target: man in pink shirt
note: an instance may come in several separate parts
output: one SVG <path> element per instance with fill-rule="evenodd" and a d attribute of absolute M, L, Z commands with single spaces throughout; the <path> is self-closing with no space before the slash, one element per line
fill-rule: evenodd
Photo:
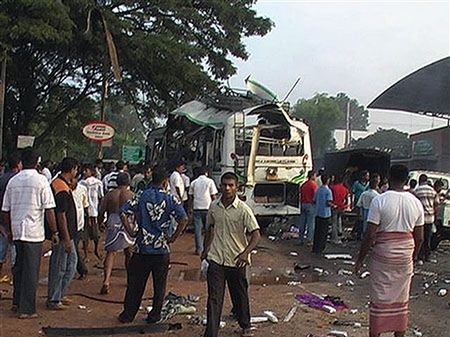
<path fill-rule="evenodd" d="M 315 213 L 314 196 L 318 188 L 316 181 L 316 172 L 312 170 L 308 172 L 308 180 L 301 186 L 299 190 L 300 198 L 300 208 L 301 210 L 299 226 L 299 243 L 304 244 L 306 239 L 307 243 L 312 244 L 314 237 L 315 217 Z M 306 238 L 305 236 L 305 229 L 306 230 Z"/>

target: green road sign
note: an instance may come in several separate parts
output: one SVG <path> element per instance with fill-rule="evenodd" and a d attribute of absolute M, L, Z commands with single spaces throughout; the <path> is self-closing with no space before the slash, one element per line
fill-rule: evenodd
<path fill-rule="evenodd" d="M 123 145 L 122 148 L 122 160 L 127 162 L 134 163 L 138 163 L 141 161 L 145 160 L 145 146 L 131 146 Z"/>

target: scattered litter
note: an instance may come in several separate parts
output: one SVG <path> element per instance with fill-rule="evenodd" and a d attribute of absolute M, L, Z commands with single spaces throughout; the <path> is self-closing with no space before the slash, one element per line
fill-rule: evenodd
<path fill-rule="evenodd" d="M 335 312 L 337 311 L 334 307 L 327 305 L 323 305 L 322 308 L 322 310 L 327 312 L 331 314 L 337 313 Z"/>
<path fill-rule="evenodd" d="M 360 328 L 364 325 L 360 322 L 356 322 L 351 320 L 344 320 L 338 319 L 334 321 L 333 320 L 333 325 L 340 326 L 347 326 L 356 328 Z M 367 325 L 366 323 L 365 325 Z"/>
<path fill-rule="evenodd" d="M 416 328 L 413 330 L 414 336 L 419 337 L 421 337 L 423 335 L 422 332 L 421 332 Z"/>
<path fill-rule="evenodd" d="M 351 309 L 350 312 L 352 314 L 357 314 L 358 313 L 358 309 Z"/>
<path fill-rule="evenodd" d="M 312 265 L 305 264 L 301 265 L 295 264 L 294 269 L 295 272 L 298 273 L 303 270 L 309 269 L 311 266 Z"/>
<path fill-rule="evenodd" d="M 205 316 L 188 316 L 188 318 L 191 324 L 197 325 L 201 325 L 206 326 L 207 322 L 207 320 Z M 226 322 L 222 321 L 220 321 L 220 328 L 224 328 L 226 326 Z"/>
<path fill-rule="evenodd" d="M 169 293 L 166 297 L 162 310 L 161 315 L 161 321 L 165 321 L 177 315 L 189 314 L 193 314 L 196 312 L 196 308 L 193 304 L 188 298 L 183 296 L 179 296 L 173 293 Z M 147 313 L 149 309 L 147 306 Z"/>
<path fill-rule="evenodd" d="M 351 280 L 346 280 L 346 285 L 349 286 L 353 286 L 356 284 Z"/>
<path fill-rule="evenodd" d="M 448 292 L 447 290 L 442 288 L 442 290 L 441 288 L 438 292 L 438 296 L 442 297 L 446 296 Z"/>
<path fill-rule="evenodd" d="M 283 320 L 283 322 L 288 322 L 292 319 L 295 314 L 297 310 L 297 305 L 294 305 L 289 311 Z"/>
<path fill-rule="evenodd" d="M 353 261 L 347 260 L 343 260 L 342 263 L 344 264 L 351 265 L 355 265 L 355 262 Z"/>
<path fill-rule="evenodd" d="M 325 254 L 324 257 L 329 260 L 336 259 L 352 260 L 352 256 L 349 254 Z"/>
<path fill-rule="evenodd" d="M 251 254 L 257 254 L 258 251 L 257 250 L 253 250 L 252 249 Z"/>
<path fill-rule="evenodd" d="M 348 336 L 347 332 L 343 331 L 333 330 L 328 333 L 328 336 L 339 337 L 348 337 Z"/>
<path fill-rule="evenodd" d="M 437 275 L 437 273 L 429 271 L 427 271 L 418 269 L 414 271 L 415 276 L 416 275 L 420 275 L 428 277 L 436 277 Z"/>
<path fill-rule="evenodd" d="M 281 239 L 284 240 L 295 239 L 299 239 L 299 229 L 295 226 L 291 226 L 289 230 L 290 231 L 285 232 L 281 235 Z"/>
<path fill-rule="evenodd" d="M 302 282 L 300 281 L 290 281 L 286 284 L 289 286 L 297 286 L 301 285 Z"/>
<path fill-rule="evenodd" d="M 273 269 L 271 267 L 267 267 L 267 271 L 271 272 Z"/>
<path fill-rule="evenodd" d="M 353 272 L 349 270 L 343 269 L 339 269 L 338 271 L 338 275 L 353 275 Z"/>
<path fill-rule="evenodd" d="M 200 296 L 191 294 L 187 296 L 188 301 L 191 302 L 198 302 L 200 300 Z"/>
<path fill-rule="evenodd" d="M 450 284 L 450 279 L 446 279 L 445 278 L 444 283 L 449 284 Z"/>
<path fill-rule="evenodd" d="M 424 283 L 423 286 L 424 289 L 428 289 L 430 286 L 430 284 L 428 283 Z"/>
<path fill-rule="evenodd" d="M 275 241 L 276 239 L 276 237 L 274 236 L 268 236 L 268 239 L 272 241 Z"/>
<path fill-rule="evenodd" d="M 430 262 L 434 264 L 437 264 L 439 262 L 435 259 L 430 259 L 429 263 Z"/>
<path fill-rule="evenodd" d="M 267 322 L 269 321 L 269 319 L 266 315 L 265 317 L 261 316 L 256 316 L 258 317 L 251 317 L 250 322 L 252 324 Z"/>
<path fill-rule="evenodd" d="M 302 303 L 306 304 L 310 307 L 315 309 L 322 310 L 324 306 L 328 306 L 333 308 L 338 311 L 342 310 L 347 309 L 347 307 L 340 297 L 327 296 L 323 297 L 313 294 L 300 294 L 296 295 L 296 299 Z"/>
<path fill-rule="evenodd" d="M 336 286 L 338 287 L 340 287 L 344 284 L 342 283 L 337 283 Z"/>
<path fill-rule="evenodd" d="M 321 274 L 324 272 L 324 269 L 316 267 L 317 268 L 315 268 L 312 270 L 318 273 Z"/>
<path fill-rule="evenodd" d="M 291 256 L 298 256 L 298 253 L 294 251 L 293 251 L 288 254 Z"/>
<path fill-rule="evenodd" d="M 264 315 L 268 317 L 269 321 L 273 323 L 278 323 L 278 319 L 272 311 L 263 311 Z"/>
<path fill-rule="evenodd" d="M 370 272 L 368 271 L 364 271 L 366 272 L 361 273 L 360 278 L 363 279 L 369 276 L 370 274 Z"/>
<path fill-rule="evenodd" d="M 78 309 L 85 310 L 88 308 L 84 305 L 78 305 Z"/>
<path fill-rule="evenodd" d="M 50 250 L 46 252 L 43 254 L 43 257 L 50 257 L 52 254 L 52 250 Z"/>

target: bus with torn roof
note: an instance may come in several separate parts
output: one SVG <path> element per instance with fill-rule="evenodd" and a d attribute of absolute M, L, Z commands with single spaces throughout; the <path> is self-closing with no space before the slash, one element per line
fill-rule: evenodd
<path fill-rule="evenodd" d="M 250 206 L 260 221 L 268 223 L 275 217 L 291 217 L 299 215 L 299 185 L 306 180 L 307 172 L 312 169 L 312 159 L 309 128 L 303 121 L 292 118 L 281 104 L 258 100 L 249 93 L 239 94 L 233 91 L 231 94 L 216 96 L 205 99 L 191 101 L 170 112 L 166 126 L 155 130 L 150 133 L 147 140 L 147 159 L 152 163 L 159 163 L 182 159 L 186 161 L 189 171 L 193 172 L 196 167 L 206 166 L 210 168 L 214 180 L 219 184 L 220 176 L 227 171 L 233 171 L 239 176 L 241 187 L 239 196 Z"/>

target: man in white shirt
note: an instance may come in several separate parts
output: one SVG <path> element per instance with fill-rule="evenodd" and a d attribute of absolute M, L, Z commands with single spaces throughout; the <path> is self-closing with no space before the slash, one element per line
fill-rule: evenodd
<path fill-rule="evenodd" d="M 83 247 L 85 258 L 87 258 L 87 252 L 89 243 L 89 239 L 94 241 L 95 251 L 96 256 L 99 257 L 98 247 L 99 239 L 98 229 L 99 225 L 97 220 L 100 201 L 103 197 L 103 185 L 101 181 L 95 177 L 96 171 L 94 166 L 88 163 L 85 167 L 83 172 L 85 179 L 79 182 L 83 185 L 86 186 L 88 195 L 89 202 L 88 211 L 88 220 L 84 229 L 83 243 Z"/>
<path fill-rule="evenodd" d="M 184 162 L 178 162 L 178 163 L 170 177 L 170 190 L 171 194 L 175 196 L 179 201 L 183 202 L 183 197 L 185 190 L 185 183 L 183 179 L 182 175 L 185 170 L 185 166 Z"/>
<path fill-rule="evenodd" d="M 199 177 L 192 182 L 189 191 L 189 195 L 190 195 L 188 211 L 189 215 L 193 214 L 193 219 L 195 230 L 195 234 L 196 254 L 199 255 L 203 252 L 203 232 L 207 230 L 206 225 L 206 221 L 208 210 L 212 201 L 214 200 L 218 192 L 214 181 L 208 177 L 208 169 L 203 167 L 199 171 Z"/>
<path fill-rule="evenodd" d="M 59 242 L 54 210 L 55 202 L 50 186 L 45 176 L 39 174 L 36 169 L 38 162 L 38 155 L 29 147 L 23 151 L 22 158 L 23 170 L 17 174 L 9 181 L 4 196 L 2 208 L 4 224 L 9 228 L 10 237 L 13 241 L 17 252 L 16 262 L 13 268 L 13 284 L 14 288 L 13 297 L 13 309 L 17 311 L 21 319 L 33 318 L 37 317 L 36 310 L 36 298 L 43 241 L 45 240 L 44 213 L 47 220 L 53 245 Z"/>
<path fill-rule="evenodd" d="M 71 184 L 72 194 L 75 205 L 77 217 L 77 234 L 74 240 L 75 248 L 77 256 L 77 271 L 79 275 L 79 280 L 85 279 L 88 272 L 84 259 L 81 258 L 79 250 L 79 244 L 85 225 L 85 221 L 89 204 L 88 192 L 86 186 L 79 184 L 76 178 L 72 179 Z"/>
<path fill-rule="evenodd" d="M 42 171 L 41 173 L 47 178 L 48 182 L 51 182 L 52 180 L 52 175 L 50 169 L 52 166 L 52 162 L 49 160 L 47 160 L 42 163 Z"/>
<path fill-rule="evenodd" d="M 410 193 L 404 190 L 404 186 L 408 178 L 408 169 L 402 165 L 393 165 L 390 170 L 390 190 L 374 198 L 371 203 L 368 216 L 368 229 L 361 246 L 359 255 L 355 265 L 355 271 L 359 272 L 362 266 L 366 255 L 371 251 L 369 268 L 370 274 L 369 290 L 370 306 L 369 337 L 379 337 L 381 333 L 394 332 L 396 337 L 404 337 L 408 325 L 410 290 L 413 273 L 413 261 L 417 259 L 420 247 L 423 240 L 424 211 L 420 202 Z"/>
<path fill-rule="evenodd" d="M 363 234 L 365 234 L 368 226 L 367 221 L 370 205 L 373 199 L 380 194 L 378 191 L 378 186 L 380 182 L 380 175 L 374 175 L 370 178 L 369 189 L 363 192 L 360 197 L 358 201 L 356 206 L 361 209 L 363 221 Z"/>

